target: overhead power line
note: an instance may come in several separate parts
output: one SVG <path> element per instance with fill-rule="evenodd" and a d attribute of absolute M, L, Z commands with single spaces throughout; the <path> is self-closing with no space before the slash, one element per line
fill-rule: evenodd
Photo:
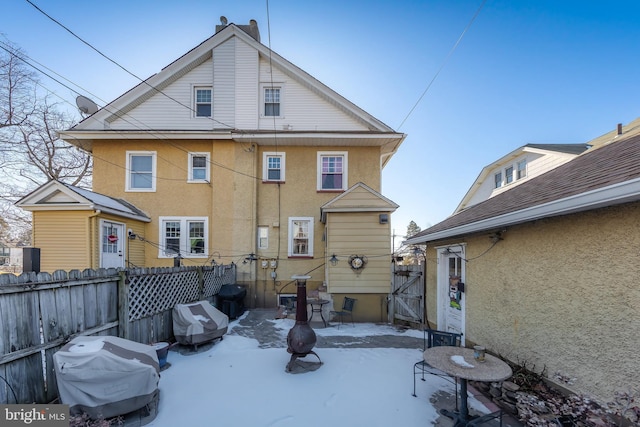
<path fill-rule="evenodd" d="M 443 62 L 421 95 L 403 120 L 398 127 L 398 131 L 401 128 L 418 105 L 422 100 L 450 58 L 462 40 L 462 39 L 477 17 L 485 4 L 487 0 L 483 0 L 481 4 L 473 16 L 470 21 L 464 29 L 454 45 L 448 53 Z"/>

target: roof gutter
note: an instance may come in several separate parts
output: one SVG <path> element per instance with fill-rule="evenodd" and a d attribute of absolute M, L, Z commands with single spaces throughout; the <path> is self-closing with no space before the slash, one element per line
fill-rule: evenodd
<path fill-rule="evenodd" d="M 463 225 L 413 238 L 406 240 L 404 244 L 421 244 L 442 239 L 467 235 L 496 228 L 528 222 L 539 219 L 575 213 L 640 200 L 640 178 L 639 178 L 597 189 L 532 207 Z"/>

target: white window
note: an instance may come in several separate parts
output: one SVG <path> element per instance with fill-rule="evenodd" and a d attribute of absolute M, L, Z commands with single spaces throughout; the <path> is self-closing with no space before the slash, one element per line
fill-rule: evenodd
<path fill-rule="evenodd" d="M 498 188 L 502 186 L 502 174 L 503 173 L 499 172 L 494 175 L 494 188 Z"/>
<path fill-rule="evenodd" d="M 318 172 L 317 183 L 317 190 L 346 190 L 348 183 L 347 175 L 348 167 L 348 159 L 347 152 L 319 152 L 318 157 L 317 174 Z"/>
<path fill-rule="evenodd" d="M 517 172 L 516 179 L 521 179 L 526 177 L 527 175 L 526 168 L 527 164 L 526 159 L 522 160 L 517 163 Z"/>
<path fill-rule="evenodd" d="M 263 117 L 281 117 L 281 87 L 264 87 L 264 104 Z"/>
<path fill-rule="evenodd" d="M 285 182 L 285 153 L 265 152 L 263 155 L 263 181 Z"/>
<path fill-rule="evenodd" d="M 212 89 L 209 87 L 194 87 L 194 99 L 195 103 L 194 108 L 196 118 L 197 117 L 212 117 Z"/>
<path fill-rule="evenodd" d="M 159 258 L 172 258 L 179 254 L 183 257 L 187 258 L 192 257 L 208 257 L 208 219 L 205 217 L 160 217 L 160 240 Z"/>
<path fill-rule="evenodd" d="M 293 257 L 313 257 L 313 251 L 314 217 L 290 217 L 289 220 L 288 256 Z"/>
<path fill-rule="evenodd" d="M 259 226 L 258 229 L 258 249 L 268 249 L 268 240 L 269 228 L 266 226 Z"/>
<path fill-rule="evenodd" d="M 505 178 L 506 184 L 513 182 L 514 176 L 514 169 L 511 165 L 511 167 L 506 168 L 505 173 Z"/>
<path fill-rule="evenodd" d="M 156 152 L 143 152 L 127 151 L 126 166 L 126 183 L 125 187 L 126 191 L 154 192 L 156 188 Z"/>
<path fill-rule="evenodd" d="M 189 175 L 188 182 L 206 182 L 206 183 L 210 182 L 210 176 L 209 172 L 210 168 L 210 153 L 189 153 L 189 161 L 188 170 Z"/>

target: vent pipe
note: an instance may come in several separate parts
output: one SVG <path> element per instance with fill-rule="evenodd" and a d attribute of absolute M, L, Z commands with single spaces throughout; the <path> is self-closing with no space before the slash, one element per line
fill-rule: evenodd
<path fill-rule="evenodd" d="M 622 129 L 622 125 L 623 124 L 619 123 L 617 125 L 617 135 L 621 135 L 623 133 Z"/>

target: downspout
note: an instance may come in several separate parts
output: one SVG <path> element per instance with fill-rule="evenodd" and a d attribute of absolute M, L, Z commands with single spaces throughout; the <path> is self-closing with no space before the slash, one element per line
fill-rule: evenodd
<path fill-rule="evenodd" d="M 258 179 L 253 179 L 252 198 L 252 213 L 250 233 L 251 247 L 251 253 L 258 255 L 257 254 L 257 225 L 258 203 Z M 258 284 L 258 271 L 259 257 L 257 256 L 256 262 L 251 262 L 251 266 L 250 266 L 254 292 L 253 299 L 253 308 L 257 308 Z M 259 176 L 257 157 L 258 153 L 257 144 L 252 144 L 250 151 L 253 154 L 252 159 L 253 176 L 258 177 Z M 266 299 L 266 294 L 263 299 L 263 305 L 266 305 L 264 299 Z M 263 286 L 266 287 L 266 277 Z"/>
<path fill-rule="evenodd" d="M 94 209 L 94 213 L 88 216 L 87 227 L 88 245 L 87 252 L 90 258 L 89 260 L 90 266 L 88 267 L 94 269 L 99 268 L 96 257 L 95 251 L 93 250 L 95 247 L 95 242 L 96 236 L 94 236 L 97 227 L 95 227 L 96 217 L 100 215 L 103 212 L 99 209 L 95 209 L 94 205 L 90 208 Z"/>

